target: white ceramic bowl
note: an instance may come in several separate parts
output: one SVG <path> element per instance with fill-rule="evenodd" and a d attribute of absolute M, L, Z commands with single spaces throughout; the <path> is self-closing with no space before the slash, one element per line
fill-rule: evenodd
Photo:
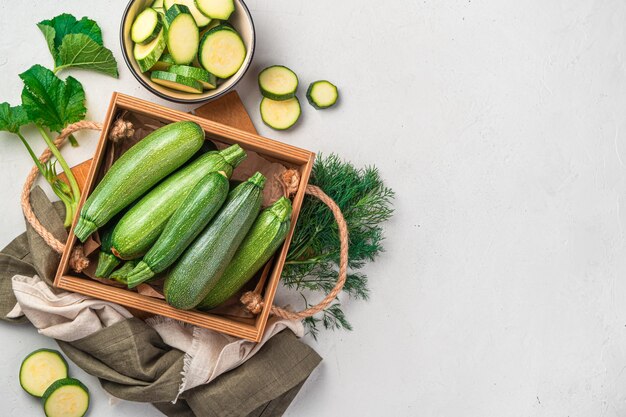
<path fill-rule="evenodd" d="M 120 29 L 120 39 L 123 56 L 126 63 L 131 72 L 140 83 L 155 95 L 173 102 L 184 103 L 199 103 L 218 98 L 228 92 L 241 80 L 251 64 L 254 53 L 256 40 L 254 24 L 248 8 L 242 0 L 234 0 L 235 10 L 229 20 L 241 36 L 246 47 L 247 55 L 241 68 L 232 76 L 220 83 L 215 90 L 207 90 L 201 94 L 179 92 L 154 83 L 147 74 L 141 72 L 133 56 L 133 43 L 130 37 L 130 29 L 138 13 L 152 4 L 153 0 L 131 0 L 123 13 Z"/>

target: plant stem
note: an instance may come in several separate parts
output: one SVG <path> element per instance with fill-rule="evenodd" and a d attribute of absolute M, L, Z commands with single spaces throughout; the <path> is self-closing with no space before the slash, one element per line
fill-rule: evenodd
<path fill-rule="evenodd" d="M 25 139 L 22 134 L 19 131 L 15 133 L 20 139 L 26 148 L 34 162 L 37 167 L 42 174 L 42 176 L 45 172 L 45 169 L 40 161 L 32 149 L 29 144 Z"/>
<path fill-rule="evenodd" d="M 70 134 L 68 137 L 68 140 L 72 147 L 78 147 L 79 145 L 78 141 L 77 140 L 73 135 L 74 134 Z"/>
<path fill-rule="evenodd" d="M 80 199 L 80 191 L 76 180 L 70 168 L 58 149 L 55 145 L 52 140 L 44 129 L 37 123 L 37 127 L 44 140 L 55 157 L 60 164 L 67 178 L 71 188 L 72 192 L 72 207 L 74 212 L 77 207 L 78 200 Z"/>
<path fill-rule="evenodd" d="M 60 199 L 64 204 L 66 209 L 66 213 L 64 223 L 64 227 L 69 228 L 72 222 L 75 208 L 74 207 L 71 199 L 65 194 L 59 190 L 55 190 L 55 192 Z"/>

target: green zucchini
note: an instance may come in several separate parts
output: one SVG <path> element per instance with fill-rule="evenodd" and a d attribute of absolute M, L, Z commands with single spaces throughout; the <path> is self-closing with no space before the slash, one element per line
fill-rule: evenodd
<path fill-rule="evenodd" d="M 137 15 L 131 27 L 131 38 L 133 42 L 140 44 L 147 44 L 157 37 L 162 28 L 161 18 L 158 12 L 151 8 L 147 8 Z"/>
<path fill-rule="evenodd" d="M 175 4 L 185 5 L 190 11 L 195 21 L 196 25 L 200 28 L 205 27 L 211 23 L 211 18 L 207 16 L 200 12 L 195 3 L 195 0 L 166 0 L 164 3 L 166 10 L 170 7 Z"/>
<path fill-rule="evenodd" d="M 339 96 L 337 87 L 328 81 L 324 80 L 316 81 L 310 84 L 307 90 L 306 96 L 308 101 L 317 110 L 329 108 L 335 104 Z"/>
<path fill-rule="evenodd" d="M 233 75 L 240 69 L 244 62 L 247 54 L 245 45 L 239 34 L 231 28 L 222 24 L 207 31 L 200 42 L 198 54 L 198 59 L 203 68 L 220 78 L 227 78 Z"/>
<path fill-rule="evenodd" d="M 230 16 L 235 10 L 234 1 L 232 0 L 195 0 L 197 6 L 200 11 L 205 15 L 210 17 L 214 19 L 228 20 Z"/>
<path fill-rule="evenodd" d="M 266 68 L 260 72 L 258 78 L 258 84 L 263 96 L 273 100 L 287 100 L 295 97 L 298 86 L 298 77 L 292 70 L 284 66 L 276 65 Z"/>
<path fill-rule="evenodd" d="M 191 63 L 198 51 L 199 43 L 199 31 L 194 19 L 188 7 L 180 4 L 173 4 L 167 11 L 165 16 L 167 27 L 167 39 L 166 41 L 169 53 L 171 54 L 177 64 L 186 64 Z"/>
<path fill-rule="evenodd" d="M 19 381 L 22 388 L 29 394 L 36 397 L 41 397 L 52 383 L 57 380 L 68 377 L 68 365 L 64 358 L 58 351 L 49 349 L 39 349 L 30 353 L 22 362 L 19 372 Z"/>
<path fill-rule="evenodd" d="M 199 150 L 204 142 L 204 131 L 196 122 L 182 121 L 167 125 L 154 131 L 133 146 L 120 157 L 107 172 L 87 199 L 81 210 L 79 220 L 73 232 L 83 243 L 91 233 L 107 223 L 110 219 L 134 201 L 162 179 L 181 166 Z"/>
<path fill-rule="evenodd" d="M 246 156 L 242 148 L 237 145 L 233 145 L 219 152 L 210 152 L 199 157 L 190 164 L 167 178 L 147 194 L 123 216 L 114 229 L 112 252 L 118 257 L 124 259 L 135 259 L 145 254 L 156 241 L 172 215 L 178 208 L 197 183 L 210 172 L 223 171 L 229 179 L 233 170 Z"/>
<path fill-rule="evenodd" d="M 151 74 L 151 80 L 156 83 L 175 90 L 191 93 L 203 93 L 203 87 L 201 83 L 195 79 L 165 71 L 153 71 Z"/>
<path fill-rule="evenodd" d="M 205 70 L 204 69 L 190 66 L 180 65 L 172 65 L 168 71 L 172 73 L 191 78 L 201 83 L 204 89 L 215 89 L 217 86 L 216 76 Z"/>
<path fill-rule="evenodd" d="M 164 29 L 162 29 L 157 36 L 157 37 L 147 44 L 135 44 L 133 51 L 134 57 L 141 71 L 145 72 L 155 65 L 158 61 L 166 47 L 166 43 Z"/>
<path fill-rule="evenodd" d="M 170 54 L 164 52 L 158 60 L 150 69 L 152 71 L 167 71 L 175 62 L 173 58 Z"/>
<path fill-rule="evenodd" d="M 220 278 L 251 226 L 259 212 L 262 199 L 262 192 L 266 178 L 258 172 L 229 193 L 227 200 L 218 214 L 187 249 L 171 269 L 164 283 L 164 292 L 167 302 L 175 308 L 187 310 L 192 309 L 204 299 Z"/>
<path fill-rule="evenodd" d="M 127 285 L 127 279 L 128 277 L 140 261 L 138 260 L 131 260 L 125 262 L 121 267 L 110 274 L 109 279 L 116 281 L 125 285 Z"/>
<path fill-rule="evenodd" d="M 111 251 L 112 243 L 112 234 L 116 222 L 112 222 L 102 229 L 102 233 L 100 233 L 101 246 L 99 251 L 98 262 L 95 273 L 95 276 L 101 278 L 107 278 L 115 268 L 120 264 L 121 260 L 114 255 Z"/>
<path fill-rule="evenodd" d="M 56 381 L 50 385 L 42 397 L 44 412 L 47 417 L 81 417 L 85 415 L 89 407 L 90 397 L 88 388 L 78 380 L 73 378 L 65 378 Z"/>
<path fill-rule="evenodd" d="M 293 126 L 298 120 L 301 114 L 301 109 L 299 101 L 297 97 L 281 101 L 272 100 L 266 97 L 261 100 L 260 107 L 260 111 L 263 122 L 274 129 L 279 130 L 286 130 Z"/>
<path fill-rule="evenodd" d="M 257 218 L 220 279 L 210 292 L 198 306 L 199 309 L 212 309 L 223 303 L 239 291 L 243 285 L 253 277 L 271 257 L 284 241 L 289 230 L 292 208 L 291 202 L 286 197 L 282 197 L 264 211 Z"/>
<path fill-rule="evenodd" d="M 223 204 L 228 194 L 229 184 L 227 177 L 223 172 L 212 172 L 198 182 L 168 221 L 163 231 L 156 242 L 128 277 L 128 287 L 132 288 L 171 266 L 207 225 Z"/>

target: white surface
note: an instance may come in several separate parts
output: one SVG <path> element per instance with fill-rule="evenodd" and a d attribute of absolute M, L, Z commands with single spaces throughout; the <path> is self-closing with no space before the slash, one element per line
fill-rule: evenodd
<path fill-rule="evenodd" d="M 248 1 L 258 29 L 258 45 L 254 63 L 239 91 L 262 134 L 325 153 L 334 151 L 359 165 L 375 163 L 398 195 L 397 214 L 387 228 L 386 253 L 366 270 L 371 280 L 371 301 L 345 303 L 354 332 L 324 332 L 314 347 L 325 358 L 288 410 L 288 417 L 327 416 L 626 416 L 626 263 L 625 250 L 626 66 L 624 62 L 626 3 L 617 0 L 429 1 L 360 2 L 356 1 L 252 0 Z M 0 68 L 2 99 L 17 102 L 21 91 L 17 74 L 35 63 L 50 64 L 50 57 L 35 22 L 66 11 L 96 19 L 104 28 L 105 44 L 114 50 L 121 72 L 120 81 L 86 72 L 72 72 L 86 87 L 90 119 L 102 120 L 112 89 L 160 102 L 140 87 L 123 64 L 116 35 L 124 1 L 19 2 L 0 1 Z M 256 108 L 260 100 L 255 78 L 260 68 L 277 63 L 288 65 L 300 75 L 303 117 L 298 127 L 287 133 L 275 133 L 261 124 Z M 55 345 L 29 329 L 0 324 L 4 342 L 0 347 L 0 385 L 5 387 L 0 415 L 38 415 L 39 405 L 21 391 L 15 377 L 20 359 L 33 348 Z M 19 142 L 2 138 L 2 207 L 0 244 L 7 244 L 23 228 L 17 196 L 31 163 Z M 123 402 L 111 407 L 98 383 L 73 367 L 74 374 L 86 381 L 94 394 L 91 416 L 159 414 L 148 406 Z M 340 87 L 342 99 L 336 110 L 316 111 L 307 104 L 303 93 L 310 80 L 328 78 Z M 80 149 L 68 152 L 71 161 L 79 162 L 92 152 L 96 135 L 87 135 Z"/>

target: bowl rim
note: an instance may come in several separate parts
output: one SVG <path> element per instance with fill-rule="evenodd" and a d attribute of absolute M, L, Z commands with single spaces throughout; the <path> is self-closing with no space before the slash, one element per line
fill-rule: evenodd
<path fill-rule="evenodd" d="M 170 96 L 155 89 L 143 79 L 141 75 L 133 68 L 128 51 L 126 49 L 124 41 L 124 23 L 127 18 L 130 8 L 134 2 L 139 0 L 130 0 L 127 5 L 122 15 L 119 32 L 122 55 L 128 68 L 137 81 L 149 91 L 160 98 L 173 102 L 184 104 L 192 104 L 203 103 L 214 100 L 230 92 L 245 75 L 249 69 L 253 60 L 256 47 L 256 31 L 254 21 L 247 5 L 244 0 L 233 0 L 240 3 L 251 24 L 251 29 L 252 39 L 250 51 L 250 57 L 243 71 L 237 78 L 233 80 L 232 84 L 220 92 L 212 96 L 193 99 L 181 99 Z"/>

